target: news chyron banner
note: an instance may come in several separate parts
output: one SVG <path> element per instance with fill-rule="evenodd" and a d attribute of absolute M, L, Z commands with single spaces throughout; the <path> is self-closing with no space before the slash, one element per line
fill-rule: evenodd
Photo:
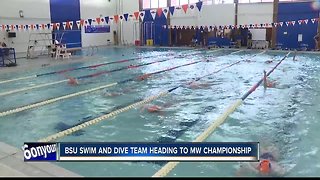
<path fill-rule="evenodd" d="M 235 161 L 250 162 L 259 160 L 259 142 L 234 143 L 215 143 L 211 142 L 201 143 L 140 143 L 142 142 L 134 143 L 109 143 L 64 143 L 25 143 L 23 147 L 24 153 L 24 160 L 27 161 L 104 161 Z"/>

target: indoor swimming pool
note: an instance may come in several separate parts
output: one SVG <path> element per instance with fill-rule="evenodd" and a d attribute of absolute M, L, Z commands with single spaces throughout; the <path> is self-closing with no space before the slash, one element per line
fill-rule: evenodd
<path fill-rule="evenodd" d="M 270 71 L 288 52 L 278 52 L 258 50 L 218 49 L 137 48 L 99 48 L 92 57 L 89 52 L 83 52 L 90 60 L 34 70 L 0 74 L 0 141 L 4 142 L 19 148 L 26 142 L 33 142 L 101 116 L 176 87 L 173 91 L 146 104 L 138 106 L 73 133 L 55 140 L 57 142 L 191 142 L 223 113 L 227 107 L 243 96 L 247 91 L 263 77 L 263 70 Z M 285 176 L 320 176 L 319 132 L 320 126 L 320 63 L 318 54 L 292 52 L 274 71 L 268 78 L 276 82 L 276 88 L 258 87 L 244 102 L 206 141 L 211 142 L 260 142 L 260 146 L 274 146 L 279 152 L 279 162 L 286 170 Z M 84 176 L 141 176 L 150 177 L 160 169 L 163 163 L 145 162 L 59 162 L 55 164 Z M 221 177 L 235 176 L 239 166 L 239 162 L 182 162 L 168 174 L 168 176 Z M 163 107 L 163 111 L 151 113 L 147 109 L 151 104 Z M 75 86 L 67 83 L 66 77 L 78 78 L 79 85 Z M 188 84 L 200 77 L 204 77 L 192 85 Z M 29 78 L 18 80 L 23 77 Z"/>

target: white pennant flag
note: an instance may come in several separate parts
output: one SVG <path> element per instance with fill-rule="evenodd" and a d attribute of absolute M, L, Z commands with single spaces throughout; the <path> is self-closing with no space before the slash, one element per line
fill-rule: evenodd
<path fill-rule="evenodd" d="M 298 23 L 300 26 L 303 20 L 298 20 Z"/>
<path fill-rule="evenodd" d="M 152 16 L 152 17 L 154 21 L 157 14 L 156 10 L 150 10 L 150 12 Z"/>
<path fill-rule="evenodd" d="M 63 27 L 65 31 L 66 28 L 66 22 L 63 22 Z"/>
<path fill-rule="evenodd" d="M 306 19 L 304 20 L 305 24 L 308 24 L 308 19 Z"/>
<path fill-rule="evenodd" d="M 163 8 L 163 13 L 166 19 L 167 19 L 168 14 L 169 12 L 169 8 L 165 7 L 167 8 Z"/>
<path fill-rule="evenodd" d="M 280 26 L 282 27 L 283 26 L 283 22 L 279 22 Z"/>
<path fill-rule="evenodd" d="M 60 30 L 60 23 L 56 23 L 56 26 L 57 30 Z"/>
<path fill-rule="evenodd" d="M 289 26 L 290 22 L 286 22 L 286 25 Z"/>
<path fill-rule="evenodd" d="M 50 30 L 53 30 L 54 28 L 54 24 L 52 22 L 50 25 Z"/>
<path fill-rule="evenodd" d="M 314 24 L 316 20 L 314 17 L 312 20 L 311 18 L 312 23 Z"/>
<path fill-rule="evenodd" d="M 80 28 L 80 20 L 76 21 L 76 23 L 79 30 Z"/>
<path fill-rule="evenodd" d="M 191 12 L 190 13 L 194 14 L 195 10 L 196 9 L 197 9 L 196 5 L 194 4 L 190 4 L 189 6 L 189 10 L 187 10 Z"/>
<path fill-rule="evenodd" d="M 294 27 L 296 21 L 291 21 L 291 23 Z"/>
<path fill-rule="evenodd" d="M 73 28 L 73 21 L 71 21 L 69 23 L 71 31 Z"/>
<path fill-rule="evenodd" d="M 140 11 L 140 14 L 139 15 L 143 23 L 144 20 L 145 14 L 145 12 L 144 11 Z"/>

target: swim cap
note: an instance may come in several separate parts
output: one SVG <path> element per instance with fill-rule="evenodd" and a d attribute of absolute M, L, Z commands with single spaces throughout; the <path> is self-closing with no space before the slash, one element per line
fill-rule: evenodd
<path fill-rule="evenodd" d="M 259 171 L 263 174 L 269 174 L 271 170 L 271 165 L 270 161 L 265 159 L 266 160 L 262 160 L 259 165 Z"/>

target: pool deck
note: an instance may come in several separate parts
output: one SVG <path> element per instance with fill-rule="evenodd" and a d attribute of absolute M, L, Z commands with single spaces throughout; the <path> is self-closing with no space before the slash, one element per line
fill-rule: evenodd
<path fill-rule="evenodd" d="M 23 158 L 23 154 L 22 150 L 20 150 L 5 143 L 1 142 L 0 143 L 0 178 L 3 177 L 81 177 L 81 176 L 68 170 L 62 168 L 50 163 L 46 162 L 24 162 Z"/>

